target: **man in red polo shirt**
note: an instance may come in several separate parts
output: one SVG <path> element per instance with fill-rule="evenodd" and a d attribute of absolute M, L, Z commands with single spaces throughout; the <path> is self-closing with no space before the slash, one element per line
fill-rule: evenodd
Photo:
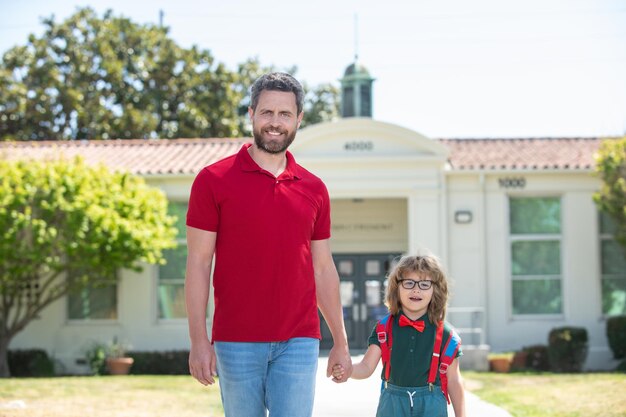
<path fill-rule="evenodd" d="M 269 73 L 256 80 L 252 87 L 249 114 L 253 128 L 254 143 L 244 145 L 238 153 L 204 168 L 197 176 L 192 186 L 187 217 L 188 260 L 185 288 L 191 345 L 189 362 L 191 374 L 204 385 L 215 383 L 214 377 L 219 373 L 220 388 L 226 417 L 265 417 L 268 410 L 272 417 L 310 417 L 312 412 L 320 334 L 320 325 L 317 311 L 319 307 L 331 331 L 334 344 L 329 356 L 327 376 L 334 364 L 340 364 L 348 370 L 341 383 L 350 376 L 351 365 L 339 294 L 339 281 L 330 250 L 330 203 L 327 189 L 321 180 L 297 164 L 288 149 L 302 120 L 303 91 L 299 82 L 286 73 Z M 209 293 L 212 260 L 215 254 L 214 283 L 215 311 L 210 342 L 206 330 L 206 311 Z"/>

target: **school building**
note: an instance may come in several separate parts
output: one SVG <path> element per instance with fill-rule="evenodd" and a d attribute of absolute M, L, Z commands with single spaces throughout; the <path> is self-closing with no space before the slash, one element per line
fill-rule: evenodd
<path fill-rule="evenodd" d="M 626 313 L 626 264 L 623 253 L 611 236 L 611 226 L 599 213 L 591 197 L 602 184 L 593 173 L 593 156 L 602 141 L 598 138 L 430 139 L 413 130 L 371 119 L 371 78 L 365 67 L 350 64 L 342 80 L 342 119 L 301 129 L 290 149 L 300 164 L 323 179 L 331 195 L 332 219 L 331 246 L 341 281 L 341 296 L 351 349 L 356 353 L 365 351 L 368 336 L 377 318 L 384 314 L 383 293 L 387 271 L 399 255 L 431 251 L 440 257 L 452 282 L 449 319 L 459 330 L 467 353 L 464 368 L 486 369 L 485 352 L 513 351 L 529 345 L 546 344 L 549 331 L 554 327 L 579 326 L 588 329 L 590 347 L 585 369 L 609 369 L 616 366 L 606 340 L 606 316 Z M 108 342 L 116 338 L 130 345 L 136 351 L 189 349 L 183 294 L 185 263 L 184 217 L 191 184 L 200 168 L 238 151 L 249 138 L 216 139 L 0 142 L 0 157 L 12 159 L 83 156 L 88 163 L 103 162 L 112 169 L 131 171 L 166 193 L 172 213 L 179 216 L 179 247 L 166 253 L 167 266 L 146 266 L 142 272 L 120 271 L 118 285 L 63 298 L 43 311 L 41 316 L 15 337 L 10 349 L 42 347 L 59 362 L 62 372 L 87 372 L 83 353 L 95 341 Z M 322 349 L 330 347 L 330 337 L 323 323 Z"/>

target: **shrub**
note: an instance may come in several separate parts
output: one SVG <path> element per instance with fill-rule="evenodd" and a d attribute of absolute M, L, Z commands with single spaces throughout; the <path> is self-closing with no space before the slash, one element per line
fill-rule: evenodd
<path fill-rule="evenodd" d="M 525 367 L 528 369 L 539 371 L 546 371 L 550 370 L 550 365 L 548 355 L 548 347 L 545 345 L 532 345 L 523 348 L 523 351 L 527 352 Z"/>
<path fill-rule="evenodd" d="M 8 363 L 11 376 L 20 377 L 33 377 L 50 376 L 54 375 L 54 363 L 49 357 L 46 351 L 41 349 L 26 349 L 22 350 L 10 350 L 8 353 Z"/>
<path fill-rule="evenodd" d="M 189 357 L 189 351 L 183 350 L 178 351 L 161 351 L 150 352 L 130 351 L 126 355 L 133 358 L 134 362 L 130 372 L 132 374 L 149 374 L 172 375 L 189 375 L 189 369 L 188 361 Z"/>
<path fill-rule="evenodd" d="M 95 342 L 86 350 L 85 355 L 87 363 L 91 370 L 94 375 L 104 375 L 106 372 L 106 363 L 107 349 L 105 345 L 99 342 Z"/>
<path fill-rule="evenodd" d="M 585 328 L 577 327 L 562 327 L 552 329 L 549 334 L 548 343 L 548 355 L 551 369 L 556 372 L 581 372 L 588 352 L 588 335 Z"/>
<path fill-rule="evenodd" d="M 527 369 L 527 360 L 528 352 L 523 349 L 515 352 L 511 362 L 511 371 L 515 372 L 516 371 L 523 371 Z"/>
<path fill-rule="evenodd" d="M 622 359 L 626 357 L 626 315 L 622 315 L 620 316 L 614 316 L 607 318 L 606 326 L 606 330 L 609 346 L 613 353 L 615 359 Z"/>

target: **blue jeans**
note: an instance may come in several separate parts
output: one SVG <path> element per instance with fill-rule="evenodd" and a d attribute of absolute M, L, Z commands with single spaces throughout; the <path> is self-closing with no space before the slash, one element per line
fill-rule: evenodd
<path fill-rule="evenodd" d="M 225 417 L 266 417 L 268 410 L 270 417 L 310 417 L 312 414 L 319 349 L 319 340 L 311 338 L 294 338 L 284 342 L 253 343 L 233 342 L 215 342 L 214 346 L 216 355 L 220 390 L 225 413 Z"/>

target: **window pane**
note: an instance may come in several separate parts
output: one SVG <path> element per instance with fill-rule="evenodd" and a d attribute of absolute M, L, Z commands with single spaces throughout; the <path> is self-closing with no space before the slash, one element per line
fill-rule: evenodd
<path fill-rule="evenodd" d="M 380 275 L 381 273 L 381 261 L 377 260 L 367 260 L 365 265 L 365 269 L 366 275 L 372 276 L 373 275 Z"/>
<path fill-rule="evenodd" d="M 602 239 L 601 244 L 602 270 L 602 274 L 622 274 L 626 273 L 626 256 L 624 256 L 624 249 L 620 246 L 618 242 L 612 239 Z"/>
<path fill-rule="evenodd" d="M 354 268 L 354 264 L 352 260 L 341 260 L 338 264 L 338 271 L 339 275 L 344 276 L 349 276 L 353 275 Z"/>
<path fill-rule="evenodd" d="M 560 241 L 516 241 L 512 243 L 512 275 L 560 275 Z"/>
<path fill-rule="evenodd" d="M 110 285 L 110 286 L 99 288 L 89 288 L 83 289 L 79 294 L 70 294 L 68 297 L 68 311 L 69 319 L 74 320 L 83 320 L 88 319 L 92 320 L 105 319 L 117 319 L 117 285 Z"/>
<path fill-rule="evenodd" d="M 607 315 L 621 315 L 626 314 L 626 276 L 623 278 L 612 279 L 603 277 L 602 284 L 602 299 L 603 313 Z"/>
<path fill-rule="evenodd" d="M 179 279 L 184 280 L 186 267 L 187 245 L 180 245 L 176 248 L 163 251 L 163 254 L 167 264 L 159 266 L 159 279 L 164 280 Z"/>
<path fill-rule="evenodd" d="M 613 235 L 616 231 L 616 227 L 615 223 L 611 217 L 607 214 L 603 212 L 600 212 L 600 230 L 602 234 L 609 234 Z"/>
<path fill-rule="evenodd" d="M 176 318 L 186 318 L 184 291 L 184 281 L 186 265 L 187 245 L 179 245 L 177 248 L 164 251 L 164 257 L 167 263 L 159 266 L 158 305 L 158 310 L 159 318 L 167 319 Z"/>
<path fill-rule="evenodd" d="M 185 318 L 186 316 L 184 289 L 184 285 L 182 284 L 165 285 L 161 284 L 158 289 L 158 308 L 159 318 L 165 319 L 180 318 Z"/>
<path fill-rule="evenodd" d="M 383 294 L 381 290 L 382 283 L 377 280 L 368 280 L 365 282 L 366 296 L 366 302 L 367 306 L 379 306 L 383 304 Z"/>
<path fill-rule="evenodd" d="M 340 294 L 341 302 L 343 307 L 350 307 L 353 305 L 354 295 L 354 283 L 351 281 L 340 281 Z"/>
<path fill-rule="evenodd" d="M 560 224 L 560 199 L 556 197 L 548 198 L 510 198 L 510 225 L 512 234 L 551 234 L 560 233 L 561 229 Z"/>
<path fill-rule="evenodd" d="M 562 310 L 561 284 L 559 280 L 514 280 L 512 289 L 513 291 L 513 314 L 560 314 Z"/>
<path fill-rule="evenodd" d="M 171 202 L 171 200 L 168 204 L 168 214 L 178 217 L 173 227 L 176 227 L 177 231 L 177 238 L 184 238 L 186 235 L 186 216 L 188 205 L 187 203 L 177 202 Z"/>

